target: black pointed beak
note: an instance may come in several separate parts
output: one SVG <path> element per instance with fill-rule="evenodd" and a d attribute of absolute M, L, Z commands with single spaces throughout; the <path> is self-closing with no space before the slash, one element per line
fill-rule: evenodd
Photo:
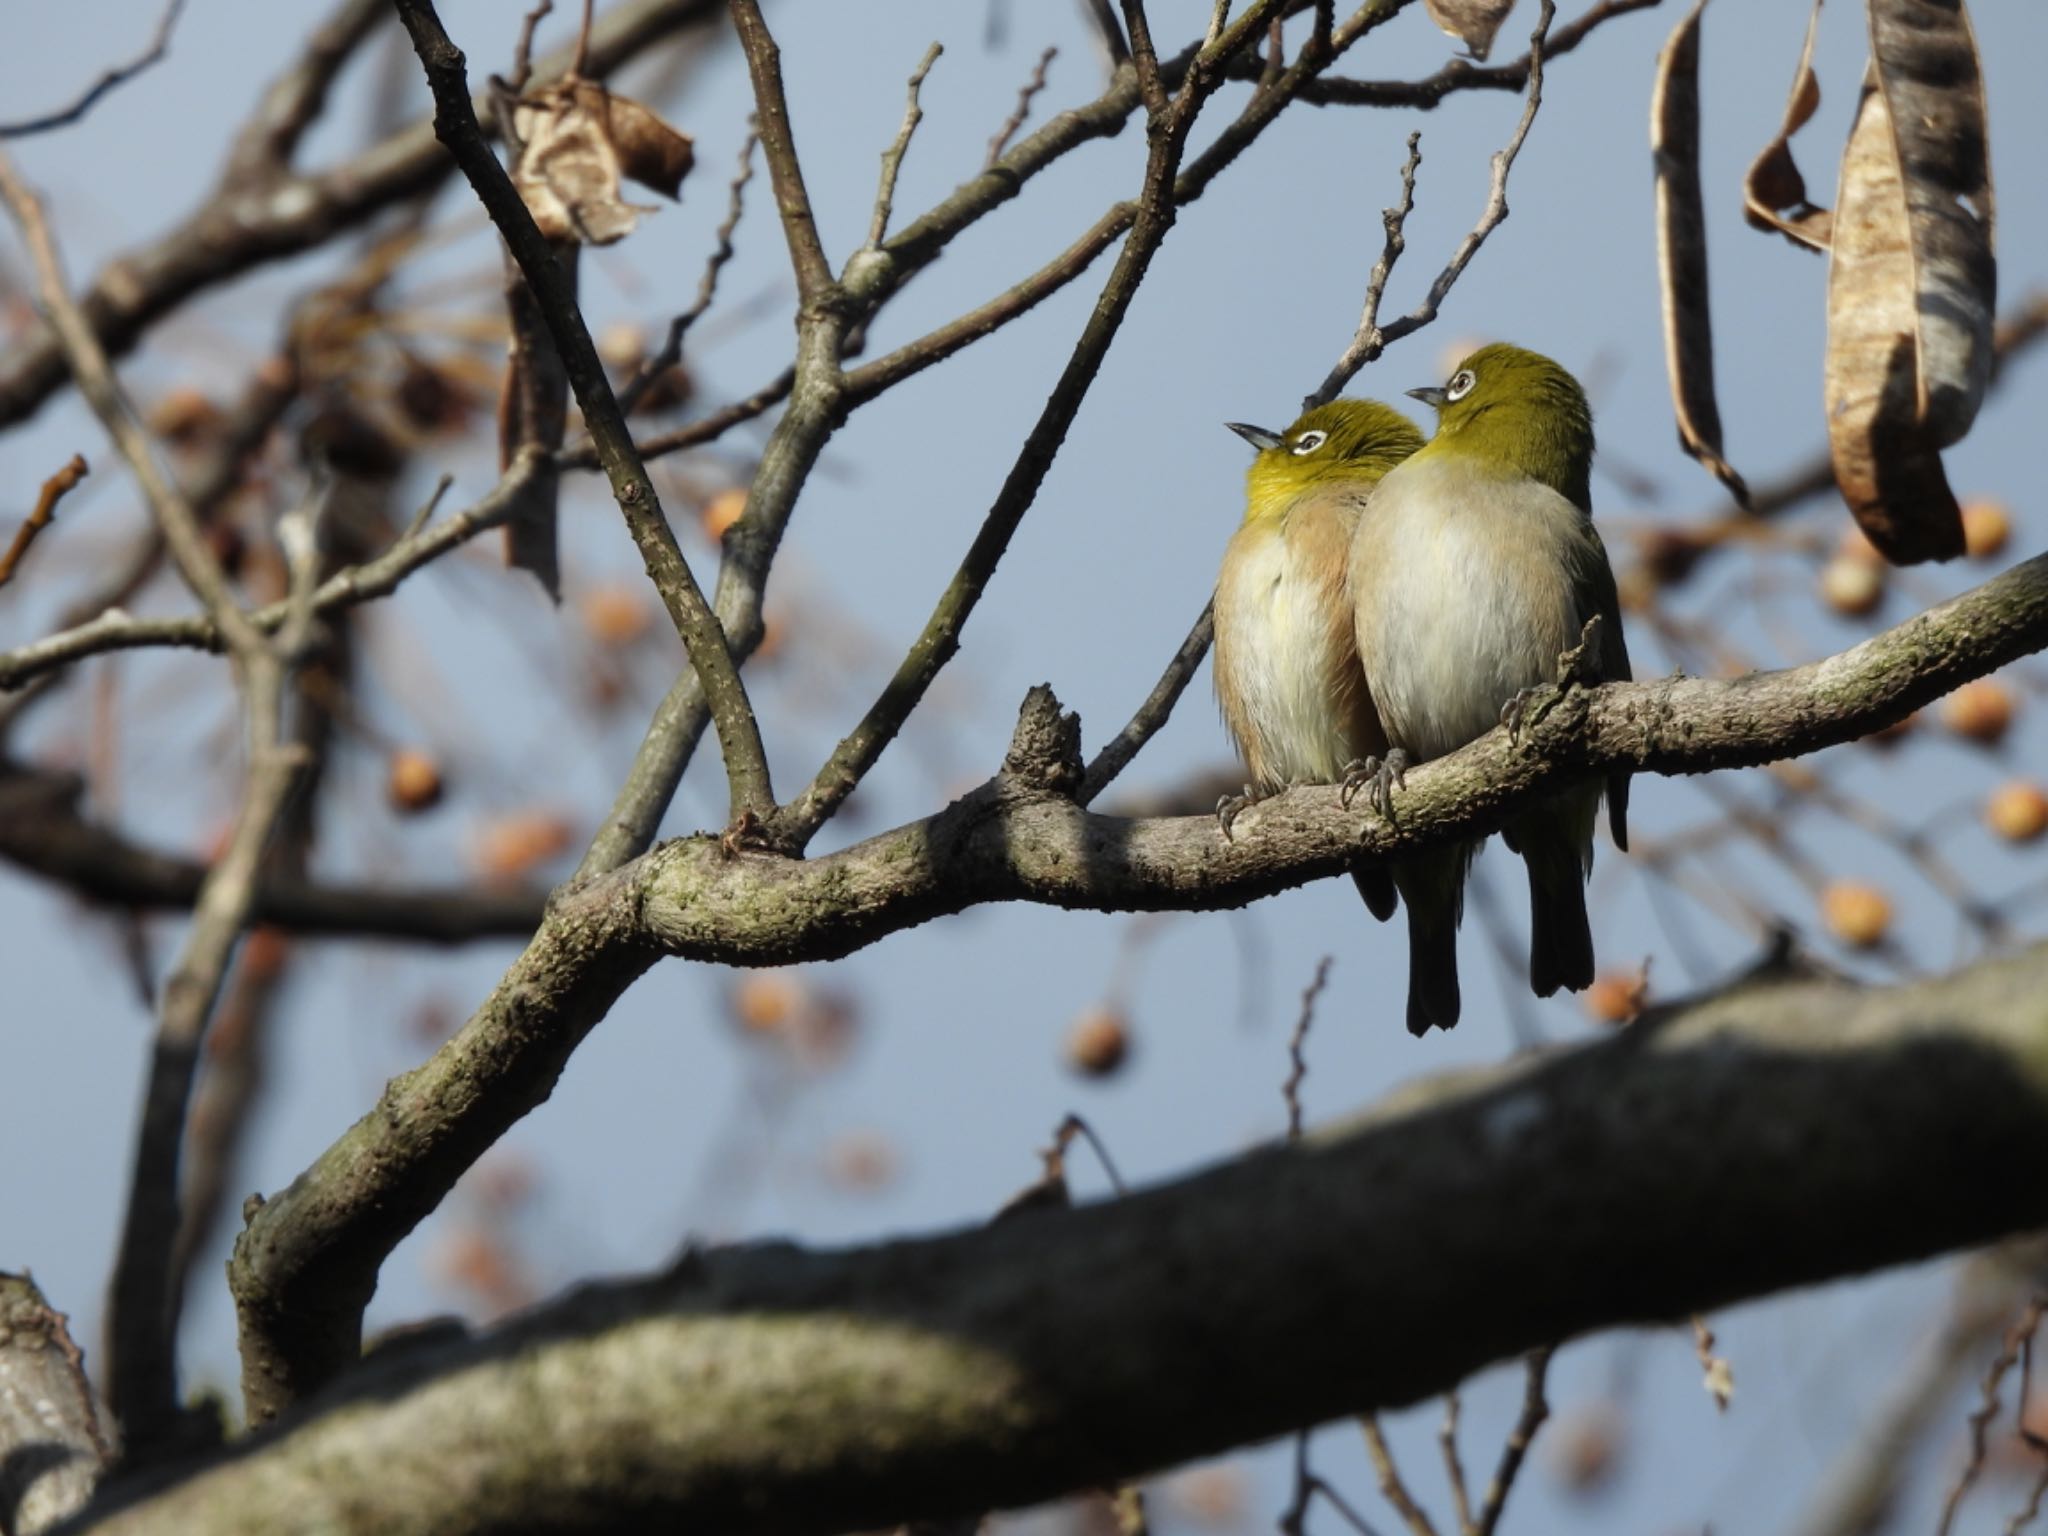
<path fill-rule="evenodd" d="M 1408 396 L 1424 403 L 1437 410 L 1441 410 L 1447 399 L 1446 391 L 1440 387 L 1421 387 L 1405 391 Z"/>
<path fill-rule="evenodd" d="M 1225 424 L 1227 428 L 1238 435 L 1258 450 L 1265 451 L 1280 447 L 1282 440 L 1279 435 L 1266 429 L 1249 424 L 1232 422 Z"/>

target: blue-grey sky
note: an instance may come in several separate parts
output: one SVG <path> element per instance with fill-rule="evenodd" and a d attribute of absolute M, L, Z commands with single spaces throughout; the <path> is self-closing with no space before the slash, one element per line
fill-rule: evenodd
<path fill-rule="evenodd" d="M 1456 1034 L 1411 1041 L 1394 1010 L 1406 962 L 1399 928 L 1372 925 L 1342 880 L 1229 913 L 1172 918 L 1147 931 L 1128 995 L 1138 1054 L 1113 1084 L 1082 1084 L 1060 1065 L 1064 1028 L 1109 986 L 1132 921 L 1019 907 L 982 910 L 898 936 L 803 979 L 859 997 L 858 1049 L 764 1129 L 759 1063 L 722 1014 L 729 974 L 669 962 L 636 987 L 578 1053 L 553 1098 L 508 1139 L 544 1181 L 527 1222 L 542 1287 L 659 1262 L 692 1230 L 839 1242 L 978 1219 L 1034 1174 L 1034 1151 L 1069 1109 L 1086 1114 L 1132 1181 L 1164 1179 L 1280 1131 L 1287 1023 L 1320 955 L 1336 956 L 1309 1048 L 1308 1114 L 1323 1123 L 1420 1073 L 1498 1059 L 1513 1047 L 1484 930 L 1469 921 L 1461 945 L 1468 1015 Z M 1181 218 L 934 701 L 939 715 L 894 746 L 862 796 L 859 833 L 928 811 L 996 766 L 1025 688 L 1049 681 L 1096 746 L 1128 717 L 1201 607 L 1240 506 L 1245 449 L 1223 420 L 1284 424 L 1349 338 L 1409 130 L 1422 129 L 1424 166 L 1387 312 L 1411 306 L 1484 202 L 1488 157 L 1514 126 L 1519 98 L 1472 94 L 1430 112 L 1295 108 Z M 1596 506 L 1620 560 L 1633 529 L 1714 506 L 1713 483 L 1676 450 L 1661 356 L 1646 126 L 1652 64 L 1677 8 L 1620 18 L 1555 68 L 1497 230 L 1435 324 L 1353 385 L 1388 397 L 1439 378 L 1460 342 L 1504 336 L 1555 355 L 1593 387 L 1603 450 L 1661 494 L 1596 482 Z M 865 409 L 833 441 L 799 508 L 769 602 L 792 636 L 764 688 L 772 765 L 787 794 L 868 702 L 963 553 L 1108 272 L 1108 260 L 1029 317 Z M 1569 1346 L 1552 1377 L 1561 1420 L 1629 1380 L 1629 1461 L 1606 1503 L 1581 1509 L 1539 1467 L 1510 1517 L 1521 1530 L 1754 1530 L 1787 1524 L 1940 1305 L 1947 1274 L 1936 1269 L 1800 1295 L 1718 1320 L 1739 1384 L 1733 1412 L 1713 1413 L 1682 1332 Z M 543 802 L 589 826 L 632 754 L 645 702 L 600 716 L 549 685 L 585 667 L 576 611 L 497 571 L 491 554 L 413 583 L 375 616 L 365 708 L 389 737 L 433 745 L 456 769 L 452 805 L 416 826 L 391 819 L 370 755 L 346 768 L 321 867 L 336 875 L 456 874 L 480 815 Z M 0 1085 L 0 1267 L 29 1267 L 95 1343 L 150 1028 L 104 922 L 51 889 L 0 868 L 0 948 L 16 981 Z M 971 0 L 775 0 L 795 131 L 826 246 L 836 262 L 865 237 L 879 153 L 903 114 L 903 79 L 933 38 L 945 43 L 896 195 L 900 220 L 970 176 L 1043 46 L 1060 48 L 1035 118 L 1096 95 L 1104 72 L 1074 5 L 1008 2 L 999 43 Z M 1818 447 L 1825 262 L 1742 225 L 1741 170 L 1775 127 L 1807 17 L 1787 0 L 1719 0 L 1705 18 L 1705 162 L 1721 400 L 1730 456 L 1755 481 Z M 78 280 L 205 196 L 230 132 L 314 12 L 248 0 L 192 0 L 166 63 L 106 99 L 82 125 L 21 144 Z M 274 1081 L 240 1184 L 272 1191 L 288 1181 L 424 1049 L 407 1025 L 423 996 L 462 1017 L 515 950 L 308 945 L 278 1029 Z M 123 711 L 117 820 L 165 847 L 200 847 L 233 795 L 217 659 L 173 656 L 95 665 Z M 666 105 L 700 155 L 682 202 L 584 265 L 592 320 L 664 317 L 693 294 L 751 103 L 736 53 L 726 49 Z M 875 328 L 879 352 L 1025 276 L 1138 181 L 1142 130 L 1071 154 L 922 274 Z M 1965 566 L 1917 573 L 1872 621 L 1834 620 L 1813 602 L 1811 561 L 1721 561 L 1683 601 L 1764 665 L 1825 654 L 1986 573 Z M 2007 301 L 2048 280 L 2043 199 L 2028 157 L 2048 136 L 2042 12 L 1982 7 Z M 122 369 L 135 392 L 231 387 L 271 338 L 280 304 L 331 269 L 319 258 L 266 269 L 179 312 Z M 1 514 L 24 510 L 44 474 L 81 448 L 97 468 L 30 566 L 79 575 L 140 515 L 95 424 L 68 396 L 0 442 Z M 147 35 L 156 0 L 23 7 L 0 59 L 0 117 L 52 104 Z M 708 394 L 737 396 L 774 376 L 789 351 L 787 265 L 763 179 L 756 183 L 720 308 L 760 303 L 753 323 L 706 322 L 692 363 Z M 1822 766 L 1909 819 L 1972 799 L 2023 765 L 2041 736 L 2025 712 L 2005 762 L 1948 740 L 1917 739 L 1887 757 L 1845 748 Z M 2007 497 L 2023 554 L 2041 528 L 2022 471 L 2048 374 L 2028 360 L 1947 459 L 1959 493 Z M 1974 951 L 1956 917 L 1894 855 L 1818 820 L 1799 833 L 1815 863 L 1892 889 L 1909 963 L 1939 969 Z M 1691 980 L 1646 898 L 1646 878 L 1603 843 L 1592 911 L 1603 966 L 1639 965 L 1667 992 Z M 1822 18 L 1823 111 L 1798 142 L 1810 185 L 1828 187 L 1862 66 L 1860 8 L 1842 3 Z M 1123 787 L 1170 782 L 1227 758 L 1205 671 Z M 636 570 L 630 541 L 594 480 L 565 513 L 571 592 Z M 233 1380 L 232 1319 L 216 1257 L 200 1267 L 184 1335 L 189 1380 Z M 1432 71 L 1453 51 L 1416 5 L 1351 55 L 1343 73 L 1387 79 Z M 380 1327 L 453 1304 L 432 1263 L 439 1218 L 393 1255 L 372 1312 Z M 459 188 L 438 205 L 452 242 L 422 269 L 493 302 L 498 258 Z M 888 1137 L 899 1173 L 883 1191 L 850 1195 L 819 1171 L 831 1147 L 873 1129 Z M 1943 843 L 1980 889 L 2001 893 L 2041 876 L 1958 815 Z M 444 4 L 475 75 L 505 65 L 519 5 Z M 1696 786 L 1639 778 L 1632 825 L 1646 841 L 1713 816 Z M 1815 933 L 1811 898 L 1775 866 L 1735 846 L 1724 856 L 1759 906 Z M 1519 1376 L 1499 1372 L 1467 1394 L 1468 1461 L 1484 1467 L 1515 1407 Z M 310 148 L 321 159 L 358 144 L 382 50 L 369 49 Z M 1754 938 L 1678 897 L 1670 906 L 1710 968 L 1740 963 Z M 0 645 L 34 637 L 63 597 L 55 574 L 0 598 Z M 669 826 L 686 832 L 723 812 L 715 753 L 695 764 Z M 77 759 L 85 733 L 84 692 L 28 735 L 46 760 Z M 1319 1457 L 1361 1502 L 1371 1485 L 1350 1429 L 1332 1429 Z M 686 467 L 700 482 L 740 473 L 759 436 L 743 431 Z M 1432 1495 L 1434 1410 L 1394 1425 Z M 1178 41 L 1207 23 L 1203 0 L 1158 1 L 1155 33 Z M 1260 1458 L 1248 1520 L 1260 1526 L 1285 1502 L 1281 1463 Z M 1522 943 L 1520 874 L 1496 851 L 1483 864 Z M 488 449 L 447 458 L 460 502 L 491 484 Z M 1527 1005 L 1556 1037 L 1586 1028 L 1574 1001 Z M 706 1198 L 734 1146 L 758 1181 Z M 1630 637 L 1639 672 L 1672 665 L 1641 627 Z M 1535 13 L 1523 0 L 1497 50 L 1517 52 Z M 1831 540 L 1845 515 L 1823 506 L 1797 525 Z M 643 695 L 676 658 L 641 657 Z M 174 952 L 179 925 L 157 922 L 158 957 Z M 1198 141 L 1243 97 L 1223 92 Z M 1752 584 L 1781 620 L 1759 624 Z"/>

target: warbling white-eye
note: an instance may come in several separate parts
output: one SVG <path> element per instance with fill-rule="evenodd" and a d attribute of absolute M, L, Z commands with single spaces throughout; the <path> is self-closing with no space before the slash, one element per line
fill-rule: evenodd
<path fill-rule="evenodd" d="M 1248 472 L 1246 517 L 1226 548 L 1214 597 L 1214 679 L 1223 718 L 1253 779 L 1241 797 L 1226 797 L 1217 810 L 1225 829 L 1244 804 L 1295 783 L 1336 783 L 1361 759 L 1378 759 L 1388 748 L 1356 650 L 1347 568 L 1352 535 L 1367 497 L 1388 471 L 1423 444 L 1420 432 L 1404 415 L 1379 402 L 1343 399 L 1314 408 L 1281 433 L 1239 423 L 1227 425 L 1259 451 Z M 1357 868 L 1353 877 L 1372 914 L 1384 921 L 1395 911 L 1396 890 L 1385 866 Z"/>
<path fill-rule="evenodd" d="M 1450 753 L 1519 714 L 1527 691 L 1558 681 L 1564 654 L 1578 645 L 1587 619 L 1601 619 L 1583 673 L 1606 681 L 1631 676 L 1612 569 L 1590 518 L 1591 411 L 1578 381 L 1548 357 L 1500 343 L 1468 355 L 1443 387 L 1409 391 L 1439 413 L 1435 437 L 1385 476 L 1357 525 L 1350 552 L 1356 644 L 1390 749 L 1374 786 L 1381 806 L 1406 766 Z M 1544 797 L 1513 816 L 1502 835 L 1527 866 L 1532 914 L 1530 984 L 1539 997 L 1591 984 L 1595 964 L 1584 893 L 1602 787 L 1591 782 Z M 1392 870 L 1410 920 L 1409 1031 L 1451 1027 L 1460 1015 L 1455 939 L 1474 842 L 1395 863 Z M 1625 849 L 1628 776 L 1622 772 L 1605 782 L 1614 841 Z"/>

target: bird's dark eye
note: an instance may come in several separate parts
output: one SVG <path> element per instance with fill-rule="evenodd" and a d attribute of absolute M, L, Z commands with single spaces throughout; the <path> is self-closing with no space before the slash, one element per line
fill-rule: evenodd
<path fill-rule="evenodd" d="M 1296 455 L 1305 455 L 1313 452 L 1324 444 L 1329 434 L 1320 430 L 1311 430 L 1301 434 L 1295 441 L 1291 451 Z"/>
<path fill-rule="evenodd" d="M 1444 397 L 1449 401 L 1458 401 L 1470 392 L 1476 383 L 1476 374 L 1469 368 L 1460 370 L 1449 380 Z"/>

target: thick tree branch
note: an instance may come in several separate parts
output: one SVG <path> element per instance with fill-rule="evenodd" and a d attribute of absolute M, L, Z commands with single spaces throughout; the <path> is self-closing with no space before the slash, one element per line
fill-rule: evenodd
<path fill-rule="evenodd" d="M 939 813 L 815 860 L 726 859 L 714 838 L 664 844 L 636 868 L 634 904 L 662 947 L 690 958 L 753 965 L 845 955 L 895 931 L 985 902 L 1020 900 L 1087 910 L 1217 909 L 1350 868 L 1361 857 L 1382 858 L 1493 830 L 1530 797 L 1616 767 L 1661 774 L 1689 774 L 1801 755 L 1866 735 L 1970 680 L 2048 645 L 2048 555 L 2042 555 L 1838 655 L 1803 666 L 1730 680 L 1681 678 L 1571 690 L 1518 745 L 1499 729 L 1456 753 L 1409 772 L 1389 823 L 1359 806 L 1343 813 L 1335 787 L 1301 787 L 1260 803 L 1226 842 L 1209 815 L 1132 821 L 1084 813 L 1063 788 L 1079 780 L 1079 764 L 1020 763 L 1016 745 L 1009 770 Z M 1041 717 L 1058 706 L 1035 692 L 1019 728 L 1019 740 L 1052 738 Z"/>
<path fill-rule="evenodd" d="M 52 1310 L 30 1276 L 0 1272 L 0 1527 L 13 1536 L 38 1536 L 87 1504 L 110 1456 L 79 1349 L 69 1334 L 67 1317 Z"/>
<path fill-rule="evenodd" d="M 1367 1117 L 1161 1187 L 1089 1207 L 1043 1210 L 943 1236 L 826 1253 L 773 1244 L 698 1254 L 647 1280 L 587 1288 L 494 1334 L 367 1361 L 295 1424 L 251 1440 L 198 1475 L 92 1523 L 106 1536 L 326 1532 L 560 1535 L 656 1526 L 794 1536 L 968 1514 L 1109 1483 L 1335 1417 L 1422 1401 L 1494 1361 L 1596 1329 L 1647 1324 L 1983 1242 L 2048 1222 L 2048 1183 L 2020 1176 L 2048 1134 L 2048 946 L 1909 988 L 1869 991 L 1840 980 L 1760 975 L 1720 995 L 1658 1011 L 1617 1038 L 1414 1085 Z"/>
<path fill-rule="evenodd" d="M 1458 753 L 1411 771 L 1394 804 L 1397 824 L 1339 806 L 1336 788 L 1298 788 L 1260 804 L 1227 843 L 1209 816 L 1132 821 L 1086 813 L 1068 797 L 1082 779 L 1077 726 L 1041 689 L 1029 699 L 1003 774 L 936 815 L 816 860 L 730 853 L 715 836 L 669 842 L 625 867 L 559 892 L 540 933 L 462 1030 L 251 1220 L 232 1263 L 252 1420 L 262 1422 L 332 1376 L 359 1349 L 361 1313 L 383 1258 L 444 1195 L 472 1159 L 546 1096 L 579 1042 L 660 952 L 751 966 L 838 957 L 902 929 L 985 902 L 1015 900 L 1101 910 L 1222 908 L 1353 867 L 1361 854 L 1383 857 L 1493 829 L 1530 797 L 1617 765 L 1670 774 L 1756 763 L 1853 739 L 2048 642 L 2048 556 L 2040 556 L 1837 657 L 1786 671 L 1739 679 L 1620 684 L 1568 694 L 1517 747 L 1499 730 Z"/>

